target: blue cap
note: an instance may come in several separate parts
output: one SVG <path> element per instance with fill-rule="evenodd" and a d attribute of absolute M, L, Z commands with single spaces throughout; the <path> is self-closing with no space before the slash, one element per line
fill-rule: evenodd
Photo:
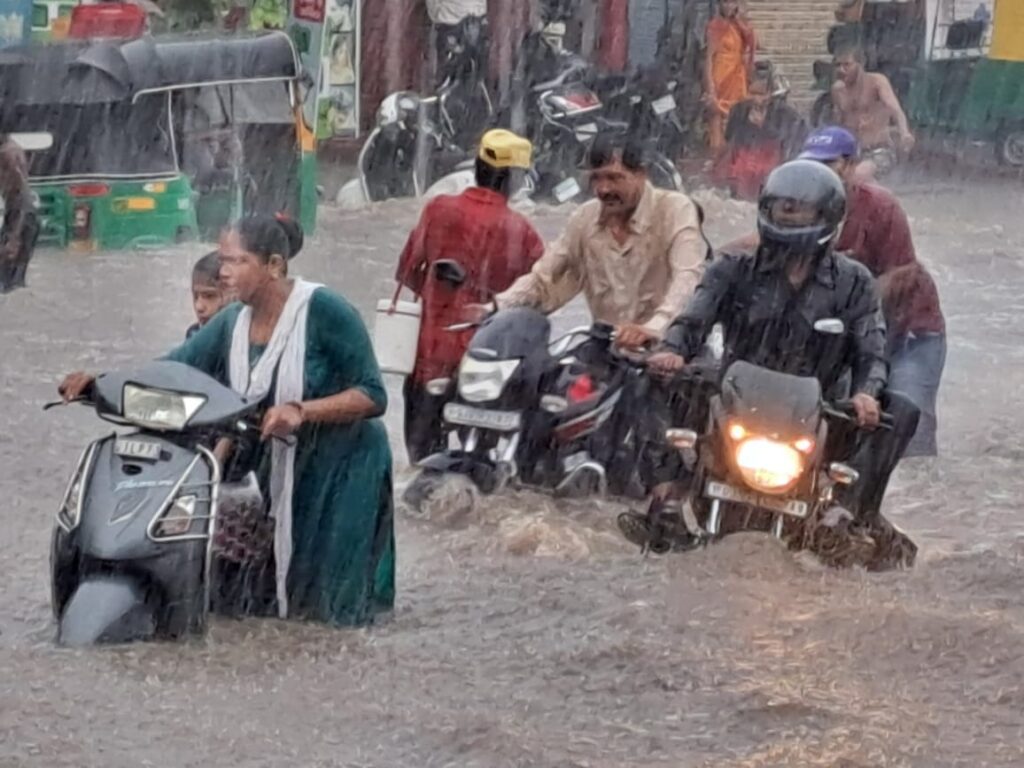
<path fill-rule="evenodd" d="M 836 126 L 830 126 L 816 130 L 807 137 L 799 158 L 824 162 L 850 157 L 856 157 L 858 153 L 858 144 L 856 138 L 846 129 Z"/>

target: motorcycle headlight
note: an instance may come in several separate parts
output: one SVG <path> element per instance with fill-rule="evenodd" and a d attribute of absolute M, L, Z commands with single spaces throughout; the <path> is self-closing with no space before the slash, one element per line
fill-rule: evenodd
<path fill-rule="evenodd" d="M 745 482 L 753 488 L 766 493 L 783 493 L 792 487 L 803 473 L 804 467 L 802 454 L 791 445 L 761 437 L 752 437 L 739 443 L 735 450 L 735 461 Z"/>
<path fill-rule="evenodd" d="M 141 427 L 160 430 L 181 430 L 206 401 L 205 397 L 140 387 L 132 384 L 125 384 L 123 392 L 123 415 L 125 419 Z"/>
<path fill-rule="evenodd" d="M 159 539 L 174 537 L 188 534 L 193 521 L 197 500 L 196 495 L 184 495 L 178 497 L 154 524 L 152 533 L 154 538 Z"/>
<path fill-rule="evenodd" d="M 79 524 L 86 482 L 91 464 L 91 460 L 94 452 L 94 446 L 90 446 L 83 453 L 69 482 L 57 515 L 58 524 L 69 532 Z"/>
<path fill-rule="evenodd" d="M 520 365 L 520 360 L 482 361 L 469 357 L 465 357 L 459 370 L 458 390 L 461 397 L 468 402 L 478 403 L 492 401 L 500 396 L 505 386 Z"/>

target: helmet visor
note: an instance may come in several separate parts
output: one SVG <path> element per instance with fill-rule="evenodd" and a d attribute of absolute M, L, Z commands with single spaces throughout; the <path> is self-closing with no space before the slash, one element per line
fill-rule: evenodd
<path fill-rule="evenodd" d="M 815 204 L 789 198 L 776 198 L 765 202 L 762 212 L 768 222 L 781 229 L 801 229 L 814 226 L 822 223 L 822 216 L 819 207 Z"/>

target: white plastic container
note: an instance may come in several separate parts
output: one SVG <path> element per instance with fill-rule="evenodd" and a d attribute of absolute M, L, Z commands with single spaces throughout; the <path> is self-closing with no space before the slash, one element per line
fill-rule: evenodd
<path fill-rule="evenodd" d="M 414 369 L 421 321 L 422 304 L 398 300 L 394 314 L 389 314 L 391 300 L 380 300 L 377 305 L 374 334 L 374 347 L 381 372 L 403 375 L 410 375 Z"/>

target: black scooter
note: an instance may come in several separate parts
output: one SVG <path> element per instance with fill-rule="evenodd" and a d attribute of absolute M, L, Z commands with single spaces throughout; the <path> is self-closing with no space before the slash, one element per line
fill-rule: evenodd
<path fill-rule="evenodd" d="M 480 325 L 464 357 L 457 378 L 428 382 L 428 389 L 448 399 L 443 412 L 445 428 L 458 446 L 429 457 L 419 464 L 425 474 L 454 473 L 465 475 L 484 493 L 494 493 L 515 481 L 572 496 L 606 492 L 626 493 L 635 482 L 635 455 L 628 416 L 641 366 L 612 350 L 612 327 L 601 323 L 578 329 L 552 341 L 549 318 L 534 309 L 516 308 L 497 312 Z"/>
<path fill-rule="evenodd" d="M 57 514 L 51 549 L 52 602 L 60 644 L 74 646 L 162 637 L 176 638 L 205 631 L 210 606 L 213 559 L 213 537 L 220 507 L 234 494 L 249 495 L 248 502 L 264 510 L 258 488 L 242 481 L 242 464 L 261 434 L 254 414 L 261 404 L 247 400 L 205 374 L 181 363 L 160 361 L 133 370 L 108 373 L 97 378 L 89 394 L 79 402 L 94 404 L 98 417 L 130 430 L 101 437 L 85 449 L 69 482 Z M 223 436 L 236 440 L 236 460 L 224 478 L 218 461 L 209 447 Z"/>

